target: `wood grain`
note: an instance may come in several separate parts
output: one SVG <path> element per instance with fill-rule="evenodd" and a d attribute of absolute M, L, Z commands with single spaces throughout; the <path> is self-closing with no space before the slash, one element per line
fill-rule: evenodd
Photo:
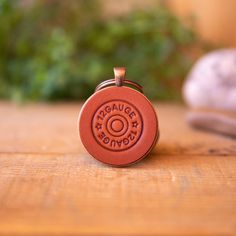
<path fill-rule="evenodd" d="M 236 235 L 236 140 L 192 129 L 185 122 L 185 108 L 180 105 L 161 104 L 156 107 L 160 121 L 161 139 L 153 153 L 141 163 L 128 168 L 112 168 L 99 163 L 88 155 L 82 146 L 77 136 L 76 125 L 80 104 L 61 104 L 47 105 L 43 104 L 19 106 L 2 102 L 0 108 L 0 235 L 152 235 Z"/>

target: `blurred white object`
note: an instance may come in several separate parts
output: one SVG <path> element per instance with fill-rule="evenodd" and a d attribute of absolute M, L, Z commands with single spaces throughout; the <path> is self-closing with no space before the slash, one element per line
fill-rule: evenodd
<path fill-rule="evenodd" d="M 190 72 L 183 87 L 183 95 L 186 102 L 191 109 L 187 116 L 187 120 L 192 126 L 236 137 L 236 49 L 230 49 L 226 50 L 220 50 L 209 53 L 198 60 Z"/>
<path fill-rule="evenodd" d="M 194 66 L 188 76 L 183 88 L 183 92 L 184 98 L 187 104 L 192 108 L 205 108 L 221 110 L 236 111 L 236 49 L 228 49 L 226 50 L 220 50 L 212 52 L 200 58 Z"/>

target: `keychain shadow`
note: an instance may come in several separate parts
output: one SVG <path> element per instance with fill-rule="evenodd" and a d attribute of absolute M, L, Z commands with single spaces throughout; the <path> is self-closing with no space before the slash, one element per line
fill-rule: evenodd
<path fill-rule="evenodd" d="M 194 153 L 194 151 L 190 151 L 201 146 L 203 144 L 196 144 L 192 146 L 184 146 L 174 143 L 168 144 L 170 143 L 159 143 L 161 144 L 157 144 L 153 150 L 140 162 L 136 163 L 136 166 L 139 167 L 144 165 L 146 166 L 150 166 L 157 162 L 162 162 L 162 160 L 164 161 L 178 158 L 180 160 L 187 160 L 182 158 L 180 157 L 182 156 L 194 156 L 196 157 L 204 153 L 199 152 L 199 154 Z"/>
<path fill-rule="evenodd" d="M 151 167 L 151 163 L 153 163 L 158 160 L 159 161 L 160 161 L 168 156 L 173 156 L 173 151 L 172 151 L 169 153 L 168 154 L 168 150 L 174 150 L 177 148 L 173 145 L 163 144 L 158 144 L 144 159 L 139 162 L 136 163 L 135 166 L 138 167 L 145 165 L 150 165 Z"/>

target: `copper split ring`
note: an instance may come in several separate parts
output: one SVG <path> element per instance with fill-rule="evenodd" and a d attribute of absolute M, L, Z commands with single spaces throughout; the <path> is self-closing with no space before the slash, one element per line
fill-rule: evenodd
<path fill-rule="evenodd" d="M 142 86 L 137 83 L 130 80 L 125 79 L 125 75 L 126 71 L 125 67 L 115 67 L 114 70 L 115 78 L 104 81 L 97 86 L 95 90 L 95 92 L 96 92 L 106 87 L 110 86 L 115 85 L 119 87 L 124 86 L 122 85 L 127 85 L 132 87 L 139 91 L 139 92 L 143 93 L 143 89 Z"/>

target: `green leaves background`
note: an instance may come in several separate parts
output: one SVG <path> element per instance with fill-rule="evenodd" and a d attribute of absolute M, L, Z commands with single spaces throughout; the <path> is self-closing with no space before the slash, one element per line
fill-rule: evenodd
<path fill-rule="evenodd" d="M 32 4 L 24 6 L 21 1 L 13 0 L 0 0 L 0 97 L 16 100 L 64 100 L 85 99 L 92 93 L 96 85 L 103 80 L 113 78 L 113 66 L 126 66 L 128 71 L 127 77 L 142 84 L 148 97 L 152 99 L 178 99 L 180 95 L 180 89 L 182 81 L 192 62 L 189 50 L 200 43 L 192 29 L 184 25 L 164 6 L 159 5 L 156 9 L 147 11 L 135 10 L 128 15 L 107 19 L 102 12 L 100 3 L 94 0 L 46 1 L 35 0 Z"/>

